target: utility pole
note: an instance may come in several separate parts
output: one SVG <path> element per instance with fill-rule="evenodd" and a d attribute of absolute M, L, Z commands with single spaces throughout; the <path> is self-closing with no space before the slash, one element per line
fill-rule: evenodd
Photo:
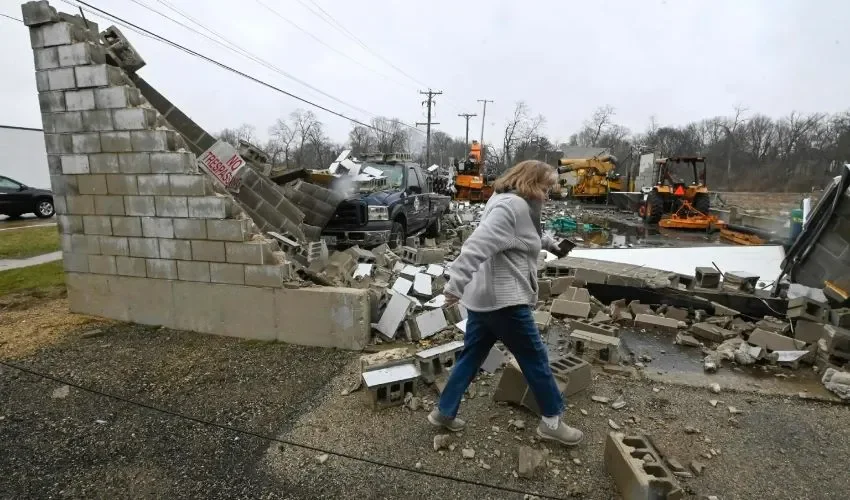
<path fill-rule="evenodd" d="M 464 117 L 466 122 L 466 126 L 465 141 L 468 146 L 469 144 L 469 121 L 471 117 L 474 117 L 478 115 L 476 114 L 462 113 L 457 115 L 460 117 Z"/>
<path fill-rule="evenodd" d="M 491 100 L 485 99 L 480 99 L 476 102 L 482 102 L 483 104 L 482 120 L 481 127 L 481 131 L 480 142 L 483 148 L 484 141 L 483 140 L 485 120 L 486 118 L 486 106 L 488 102 L 493 103 L 495 101 Z"/>
<path fill-rule="evenodd" d="M 439 124 L 439 122 L 431 122 L 433 100 L 434 96 L 442 94 L 442 91 L 433 91 L 430 89 L 427 91 L 420 91 L 420 94 L 427 95 L 427 100 L 422 102 L 422 104 L 427 106 L 427 122 L 423 123 L 419 122 L 416 123 L 417 126 L 422 125 L 426 125 L 426 168 L 430 166 L 430 148 L 431 126 Z"/>

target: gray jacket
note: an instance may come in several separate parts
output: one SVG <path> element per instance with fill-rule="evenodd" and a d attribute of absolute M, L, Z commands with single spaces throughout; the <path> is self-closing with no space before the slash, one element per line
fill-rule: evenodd
<path fill-rule="evenodd" d="M 478 312 L 491 311 L 514 305 L 534 305 L 537 301 L 538 286 L 537 281 L 537 260 L 542 247 L 551 248 L 555 242 L 546 236 L 543 242 L 533 221 L 528 202 L 515 193 L 494 194 L 486 205 L 479 225 L 465 242 L 457 259 L 452 263 L 448 272 L 450 279 L 443 291 L 461 298 L 461 303 L 468 309 Z"/>

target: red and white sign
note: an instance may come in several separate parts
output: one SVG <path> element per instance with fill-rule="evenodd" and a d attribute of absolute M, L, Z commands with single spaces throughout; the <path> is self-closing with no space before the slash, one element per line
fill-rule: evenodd
<path fill-rule="evenodd" d="M 198 162 L 201 168 L 208 172 L 226 187 L 231 187 L 238 182 L 238 171 L 245 166 L 245 160 L 240 157 L 234 147 L 223 141 L 218 141 L 214 145 L 204 152 L 198 157 Z"/>

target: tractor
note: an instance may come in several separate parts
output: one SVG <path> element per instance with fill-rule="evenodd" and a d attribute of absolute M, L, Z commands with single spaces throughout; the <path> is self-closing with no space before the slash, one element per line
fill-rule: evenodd
<path fill-rule="evenodd" d="M 650 188 L 644 188 L 644 195 L 638 206 L 638 212 L 648 224 L 658 224 L 664 214 L 672 214 L 677 219 L 684 219 L 693 218 L 695 223 L 699 217 L 709 218 L 710 202 L 709 193 L 706 181 L 706 161 L 704 157 L 698 156 L 678 156 L 656 159 L 653 171 L 653 179 L 654 185 Z M 683 179 L 685 174 L 692 174 L 693 182 L 687 182 Z"/>

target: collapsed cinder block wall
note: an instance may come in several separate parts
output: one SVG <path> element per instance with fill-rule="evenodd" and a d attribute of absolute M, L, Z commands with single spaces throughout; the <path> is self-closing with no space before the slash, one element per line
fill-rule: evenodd
<path fill-rule="evenodd" d="M 61 240 L 71 311 L 128 321 L 240 337 L 360 350 L 369 340 L 369 307 L 367 291 L 343 288 L 284 289 L 292 269 L 275 242 L 264 238 L 250 219 L 237 208 L 230 194 L 216 193 L 208 176 L 199 170 L 194 153 L 141 94 L 124 70 L 111 64 L 98 37 L 97 26 L 78 17 L 57 13 L 45 0 L 22 5 L 24 20 L 30 29 L 47 154 Z M 305 311 L 314 311 L 305 322 Z"/>

